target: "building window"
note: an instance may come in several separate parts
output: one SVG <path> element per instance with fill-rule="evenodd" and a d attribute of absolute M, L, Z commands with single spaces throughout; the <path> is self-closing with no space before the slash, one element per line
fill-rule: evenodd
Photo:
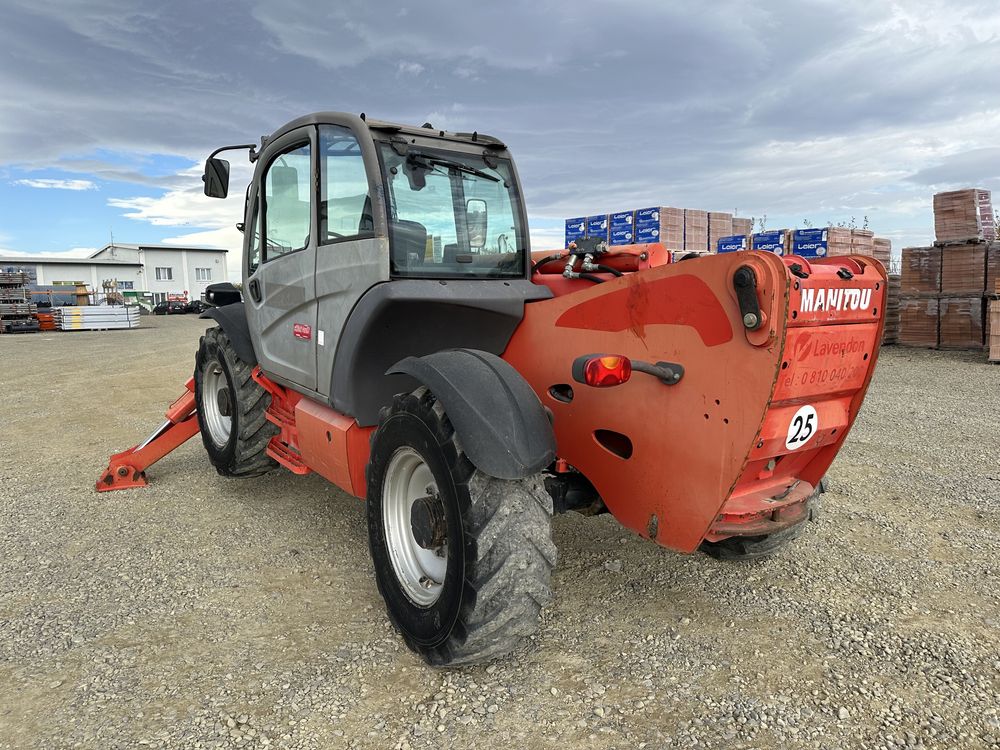
<path fill-rule="evenodd" d="M 171 267 L 155 267 L 155 276 L 156 280 L 161 281 L 167 281 L 173 279 Z"/>
<path fill-rule="evenodd" d="M 196 281 L 211 281 L 212 277 L 211 273 L 212 269 L 210 268 L 195 268 L 196 276 Z"/>
<path fill-rule="evenodd" d="M 118 281 L 117 284 L 119 289 L 124 290 L 134 290 L 134 281 Z"/>

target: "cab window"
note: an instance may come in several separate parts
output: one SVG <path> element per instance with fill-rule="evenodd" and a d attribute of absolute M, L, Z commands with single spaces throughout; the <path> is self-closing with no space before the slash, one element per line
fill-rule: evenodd
<path fill-rule="evenodd" d="M 319 128 L 320 175 L 319 243 L 323 244 L 365 235 L 370 236 L 374 231 L 368 181 L 360 145 L 349 129 L 337 126 L 324 125 Z"/>
<path fill-rule="evenodd" d="M 311 152 L 310 145 L 306 143 L 294 147 L 278 155 L 269 166 L 265 175 L 263 196 L 264 218 L 263 227 L 265 235 L 263 262 L 305 248 L 310 242 L 310 196 Z"/>
<path fill-rule="evenodd" d="M 247 258 L 249 274 L 253 274 L 259 266 L 261 261 L 261 242 L 260 229 L 259 202 L 256 195 L 254 199 L 251 224 Z"/>

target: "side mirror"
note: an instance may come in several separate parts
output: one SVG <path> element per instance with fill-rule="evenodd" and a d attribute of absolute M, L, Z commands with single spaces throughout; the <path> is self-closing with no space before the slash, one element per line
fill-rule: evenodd
<path fill-rule="evenodd" d="M 487 245 L 486 240 L 488 223 L 487 204 L 485 200 L 479 199 L 469 199 L 466 203 L 466 220 L 469 238 L 470 249 L 481 250 Z"/>
<path fill-rule="evenodd" d="M 204 188 L 204 195 L 216 198 L 226 198 L 228 194 L 230 170 L 230 165 L 228 161 L 217 158 L 210 158 L 206 161 L 205 172 L 203 176 Z"/>

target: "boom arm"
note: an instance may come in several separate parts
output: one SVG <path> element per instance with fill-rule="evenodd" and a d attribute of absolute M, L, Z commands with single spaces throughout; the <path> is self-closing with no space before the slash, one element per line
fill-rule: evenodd
<path fill-rule="evenodd" d="M 101 492 L 148 485 L 144 471 L 199 432 L 199 425 L 197 420 L 193 378 L 189 378 L 185 386 L 185 393 L 170 406 L 166 413 L 166 421 L 142 443 L 122 452 L 112 455 L 108 467 L 96 484 L 96 489 Z"/>

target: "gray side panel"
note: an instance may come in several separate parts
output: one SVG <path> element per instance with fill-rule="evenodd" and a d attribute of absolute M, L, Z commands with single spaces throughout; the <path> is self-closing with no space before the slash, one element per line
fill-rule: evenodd
<path fill-rule="evenodd" d="M 410 375 L 428 387 L 440 401 L 457 434 L 459 443 L 474 465 L 487 474 L 502 479 L 518 479 L 533 475 L 548 466 L 555 459 L 556 445 L 552 427 L 538 398 L 529 385 L 510 364 L 496 356 L 480 351 L 462 349 L 442 352 L 419 358 L 410 357 L 396 364 L 390 372 Z"/>
<path fill-rule="evenodd" d="M 525 302 L 551 298 L 551 290 L 524 280 L 450 280 L 446 281 L 406 279 L 376 285 L 362 297 L 348 319 L 340 338 L 333 364 L 330 404 L 339 411 L 355 417 L 363 427 L 377 424 L 379 408 L 390 404 L 395 394 L 412 390 L 419 384 L 411 375 L 386 374 L 390 367 L 407 357 L 419 357 L 450 349 L 470 348 L 498 355 L 504 351 L 515 329 L 522 320 Z"/>
<path fill-rule="evenodd" d="M 321 374 L 317 381 L 317 388 L 325 398 L 329 396 L 330 378 L 326 375 L 332 372 L 334 358 L 345 323 L 359 299 L 366 291 L 378 283 L 389 279 L 388 241 L 384 238 L 368 238 L 318 246 L 317 250 L 316 271 L 316 293 L 318 302 L 317 341 L 317 372 Z"/>
<path fill-rule="evenodd" d="M 258 364 L 251 337 L 244 304 L 240 302 L 226 305 L 227 306 L 209 308 L 198 317 L 205 319 L 214 319 L 222 328 L 231 341 L 236 352 L 243 361 L 252 367 Z"/>

